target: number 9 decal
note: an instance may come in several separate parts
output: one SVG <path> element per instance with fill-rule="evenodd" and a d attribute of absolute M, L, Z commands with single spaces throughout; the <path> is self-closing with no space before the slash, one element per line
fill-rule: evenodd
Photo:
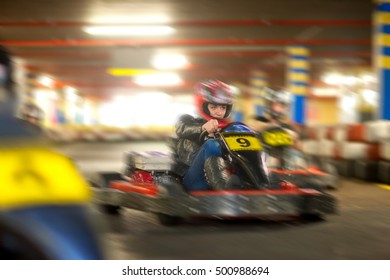
<path fill-rule="evenodd" d="M 237 138 L 236 141 L 241 147 L 249 147 L 250 145 L 250 141 L 244 138 Z"/>
<path fill-rule="evenodd" d="M 225 140 L 228 147 L 231 151 L 259 151 L 263 150 L 261 143 L 257 137 L 253 135 L 244 135 L 240 136 L 232 135 L 223 135 L 224 140 Z"/>

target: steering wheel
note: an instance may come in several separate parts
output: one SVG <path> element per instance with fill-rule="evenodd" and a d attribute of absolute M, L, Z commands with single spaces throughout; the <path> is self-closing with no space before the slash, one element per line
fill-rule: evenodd
<path fill-rule="evenodd" d="M 204 131 L 202 131 L 199 137 L 198 141 L 202 143 L 205 141 L 208 135 L 208 133 L 205 129 Z M 214 133 L 215 136 L 218 136 L 218 134 L 222 128 L 223 129 L 228 126 L 227 125 L 222 123 L 219 123 L 218 126 L 218 130 L 215 132 Z"/>
<path fill-rule="evenodd" d="M 206 139 L 208 135 L 208 134 L 207 130 L 203 130 L 205 131 L 202 131 L 199 137 L 198 141 L 201 143 L 203 143 Z"/>

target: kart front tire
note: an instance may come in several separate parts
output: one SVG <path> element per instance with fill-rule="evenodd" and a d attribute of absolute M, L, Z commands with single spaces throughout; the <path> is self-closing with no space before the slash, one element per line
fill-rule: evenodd
<path fill-rule="evenodd" d="M 100 208 L 103 213 L 110 215 L 119 215 L 120 213 L 121 207 L 119 206 L 113 205 L 104 204 L 100 205 Z"/>
<path fill-rule="evenodd" d="M 158 220 L 161 225 L 168 226 L 175 226 L 180 224 L 181 222 L 182 224 L 183 219 L 180 217 L 168 215 L 167 214 L 157 213 L 156 215 Z"/>
<path fill-rule="evenodd" d="M 317 222 L 324 221 L 324 217 L 320 214 L 310 213 L 303 213 L 301 216 L 301 217 L 304 221 L 311 222 Z"/>

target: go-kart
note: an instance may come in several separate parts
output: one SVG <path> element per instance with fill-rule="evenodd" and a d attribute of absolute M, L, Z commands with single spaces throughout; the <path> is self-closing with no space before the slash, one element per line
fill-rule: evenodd
<path fill-rule="evenodd" d="M 104 258 L 102 249 L 88 209 L 88 204 L 91 197 L 90 187 L 78 172 L 71 160 L 51 149 L 45 142 L 41 140 L 37 129 L 22 120 L 9 116 L 0 116 L 0 163 L 1 167 L 0 176 L 0 259 L 17 260 L 37 259 L 42 260 L 73 260 L 88 259 L 95 260 Z"/>
<path fill-rule="evenodd" d="M 71 160 L 51 149 L 44 140 L 42 128 L 32 122 L 17 118 L 18 98 L 13 86 L 12 59 L 5 48 L 1 47 L 0 52 L 0 185 L 0 259 L 16 260 L 37 259 L 61 260 L 68 259 L 103 259 L 103 253 L 97 238 L 96 228 L 91 223 L 90 214 L 87 210 L 91 193 L 88 184 L 78 172 Z M 39 114 L 29 112 L 29 119 L 39 119 Z M 20 112 L 22 115 L 27 112 Z"/>
<path fill-rule="evenodd" d="M 275 151 L 291 145 L 292 139 L 283 129 L 264 131 L 261 137 L 245 125 L 241 123 L 232 123 L 214 135 L 221 146 L 229 171 L 236 174 L 240 180 L 240 184 L 231 189 L 216 190 L 186 191 L 182 183 L 182 178 L 171 171 L 173 159 L 172 155 L 156 152 L 126 152 L 125 157 L 126 166 L 122 173 L 100 173 L 101 183 L 95 183 L 94 194 L 95 202 L 99 204 L 104 211 L 114 214 L 122 207 L 155 213 L 162 224 L 167 225 L 174 225 L 188 217 L 245 218 L 252 217 L 269 219 L 273 217 L 288 216 L 311 218 L 320 218 L 327 214 L 336 213 L 336 199 L 321 188 L 306 185 L 304 187 L 286 180 L 272 180 L 265 162 L 267 154 L 265 147 L 273 147 Z"/>
<path fill-rule="evenodd" d="M 334 190 L 339 188 L 339 182 L 338 173 L 334 166 L 323 160 L 306 155 L 302 152 L 294 148 L 292 142 L 286 138 L 287 142 L 282 145 L 278 145 L 277 139 L 267 139 L 269 145 L 263 138 L 264 148 L 267 152 L 266 163 L 269 170 L 271 181 L 288 181 L 294 184 L 308 188 L 308 187 L 320 190 Z M 273 127 L 260 134 L 259 138 L 266 137 L 269 132 L 273 131 L 277 136 L 280 131 L 285 132 L 279 127 Z"/>

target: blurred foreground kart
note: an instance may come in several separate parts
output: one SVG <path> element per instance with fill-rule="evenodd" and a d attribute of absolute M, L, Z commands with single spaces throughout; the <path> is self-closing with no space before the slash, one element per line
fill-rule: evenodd
<path fill-rule="evenodd" d="M 182 178 L 171 172 L 172 159 L 170 155 L 157 152 L 129 152 L 124 155 L 126 164 L 124 173 L 100 173 L 101 182 L 95 184 L 94 193 L 95 202 L 107 213 L 117 214 L 121 207 L 139 210 L 156 214 L 160 222 L 165 225 L 174 225 L 186 218 L 197 217 L 224 218 L 261 218 L 270 219 L 282 216 L 316 219 L 321 218 L 327 214 L 337 213 L 335 197 L 327 193 L 325 189 L 302 182 L 302 186 L 298 181 L 293 183 L 287 180 L 271 178 L 265 162 L 270 147 L 279 153 L 286 147 L 291 146 L 292 138 L 282 128 L 264 131 L 261 137 L 242 123 L 233 123 L 223 129 L 216 136 L 223 150 L 224 157 L 230 172 L 239 176 L 240 184 L 231 189 L 222 190 L 186 191 L 182 183 Z"/>
<path fill-rule="evenodd" d="M 9 116 L 0 116 L 0 210 L 0 259 L 19 260 L 37 259 L 42 260 L 60 260 L 103 259 L 103 254 L 97 234 L 87 207 L 91 197 L 90 187 L 78 172 L 72 161 L 64 156 L 52 150 L 40 139 L 40 135 L 36 134 L 37 130 L 28 123 Z"/>

